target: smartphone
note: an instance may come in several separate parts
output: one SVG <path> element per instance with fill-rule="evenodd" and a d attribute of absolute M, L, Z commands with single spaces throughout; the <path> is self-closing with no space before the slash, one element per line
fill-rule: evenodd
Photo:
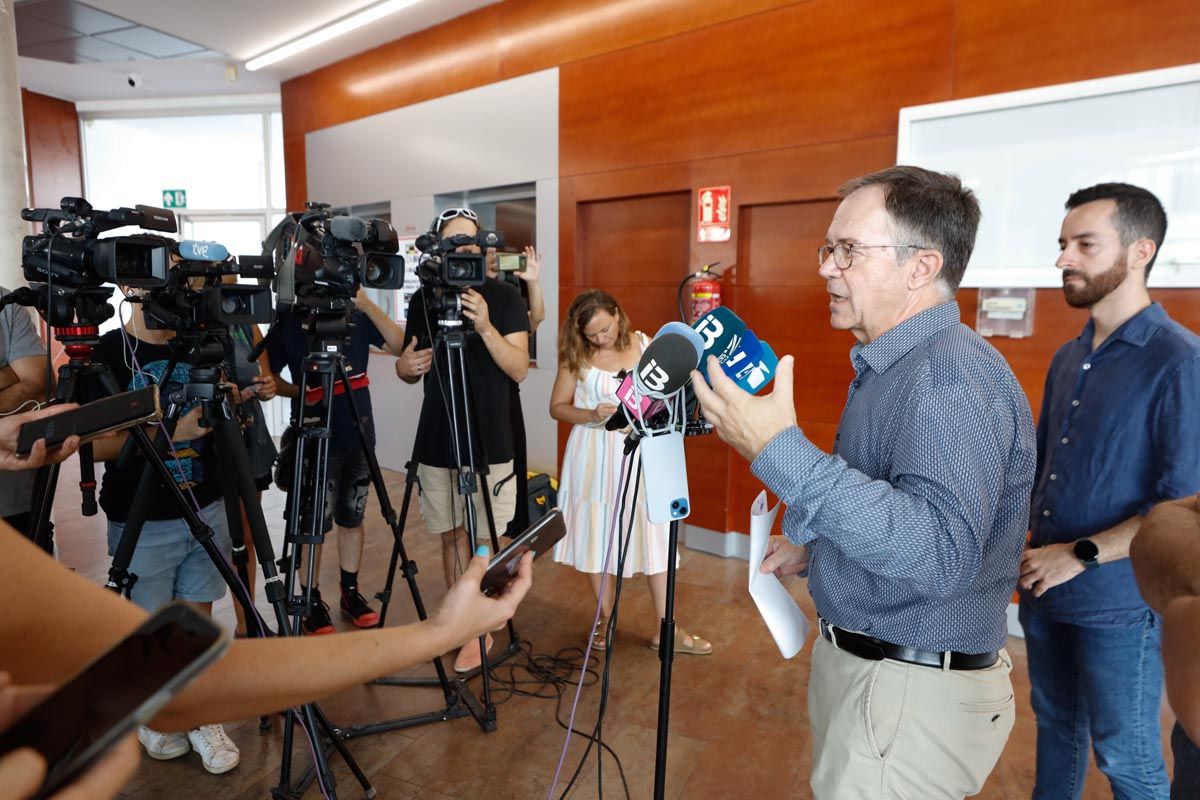
<path fill-rule="evenodd" d="M 496 256 L 497 260 L 497 270 L 504 272 L 522 272 L 526 271 L 527 260 L 525 255 L 516 253 L 497 252 Z"/>
<path fill-rule="evenodd" d="M 215 623 L 186 604 L 178 602 L 163 607 L 136 630 L 81 671 L 0 734 L 0 755 L 29 746 L 45 757 L 48 767 L 45 781 L 36 797 L 45 798 L 76 778 L 88 766 L 136 726 L 149 720 L 177 693 L 219 657 L 227 648 L 230 640 Z"/>
<path fill-rule="evenodd" d="M 492 558 L 481 582 L 481 589 L 485 595 L 492 596 L 499 593 L 516 576 L 522 556 L 527 552 L 533 551 L 535 558 L 539 557 L 563 538 L 566 532 L 562 514 L 558 508 L 554 508 L 534 523 Z"/>
<path fill-rule="evenodd" d="M 18 455 L 28 455 L 37 439 L 46 439 L 48 451 L 58 448 L 68 436 L 79 435 L 84 444 L 104 433 L 161 418 L 157 384 L 142 389 L 122 393 L 90 402 L 76 409 L 26 423 L 20 428 L 16 451 Z"/>

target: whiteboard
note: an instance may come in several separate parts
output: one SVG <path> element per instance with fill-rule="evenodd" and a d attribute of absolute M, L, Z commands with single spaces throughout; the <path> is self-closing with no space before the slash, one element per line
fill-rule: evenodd
<path fill-rule="evenodd" d="M 1061 287 L 1060 273 L 1054 264 L 1065 201 L 1072 191 L 1102 182 L 1121 181 L 1144 187 L 1157 195 L 1168 213 L 1168 234 L 1148 281 L 1152 287 L 1200 287 L 1200 65 L 1189 66 L 901 109 L 897 161 L 957 174 L 979 197 L 983 213 L 975 250 L 962 284 L 968 287 Z"/>

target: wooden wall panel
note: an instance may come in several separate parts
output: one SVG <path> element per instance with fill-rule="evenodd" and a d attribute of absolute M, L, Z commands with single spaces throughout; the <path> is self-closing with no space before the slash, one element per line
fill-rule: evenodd
<path fill-rule="evenodd" d="M 952 34 L 953 5 L 950 1 L 882 5 L 871 0 L 815 0 L 762 15 L 730 22 L 562 67 L 561 120 L 560 173 L 568 175 L 618 169 L 631 165 L 686 161 L 720 154 L 757 152 L 806 144 L 895 134 L 898 107 L 944 99 L 951 91 L 951 63 L 943 46 Z"/>
<path fill-rule="evenodd" d="M 962 98 L 1200 62 L 1200 4 L 1192 0 L 1155 0 L 1151 2 L 1130 2 L 1126 0 L 1005 0 L 957 0 L 958 12 L 955 33 L 955 72 L 953 97 Z"/>
<path fill-rule="evenodd" d="M 21 95 L 25 132 L 30 201 L 35 206 L 57 208 L 62 196 L 81 196 L 83 192 L 79 122 L 74 103 L 22 89 Z"/>
<path fill-rule="evenodd" d="M 675 313 L 674 287 L 685 274 L 714 259 L 731 269 L 727 302 L 778 350 L 796 355 L 802 390 L 796 391 L 801 426 L 818 445 L 829 449 L 850 378 L 850 334 L 830 330 L 825 291 L 812 266 L 811 241 L 830 208 L 806 201 L 829 201 L 844 180 L 894 163 L 897 113 L 904 106 L 1200 61 L 1200 4 L 1190 0 L 1065 0 L 1053 4 L 1030 0 L 898 0 L 890 5 L 860 0 L 508 0 L 284 84 L 285 143 L 290 205 L 303 201 L 305 132 L 551 66 L 560 66 L 560 308 L 586 287 L 616 292 L 640 328 L 650 333 Z M 711 437 L 687 444 L 696 524 L 716 530 L 745 530 L 748 504 L 759 489 L 745 462 Z M 1037 410 L 1047 365 L 1057 346 L 1078 333 L 1086 314 L 1067 308 L 1058 289 L 1039 290 L 1035 334 L 1025 340 L 991 339 L 1009 361 Z M 702 185 L 733 186 L 732 240 L 726 243 L 695 242 L 694 196 Z M 1200 331 L 1200 289 L 1154 292 L 1176 319 Z M 655 238 L 635 208 L 650 209 L 680 231 L 678 237 Z M 977 293 L 966 289 L 959 298 L 964 320 L 973 325 Z M 653 258 L 620 243 L 630 236 L 653 242 Z"/>

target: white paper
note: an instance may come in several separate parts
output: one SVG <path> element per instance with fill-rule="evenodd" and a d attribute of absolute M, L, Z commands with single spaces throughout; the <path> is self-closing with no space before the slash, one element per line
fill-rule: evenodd
<path fill-rule="evenodd" d="M 780 505 L 767 509 L 767 493 L 762 491 L 751 506 L 749 561 L 749 592 L 784 658 L 791 659 L 803 648 L 810 625 L 800 608 L 775 574 L 763 574 L 759 572 L 759 567 L 765 555 L 772 527 Z"/>

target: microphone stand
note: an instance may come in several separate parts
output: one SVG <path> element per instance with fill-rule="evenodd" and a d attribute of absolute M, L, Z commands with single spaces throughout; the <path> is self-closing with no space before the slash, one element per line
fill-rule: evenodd
<path fill-rule="evenodd" d="M 654 793 L 654 800 L 664 800 L 665 790 L 671 690 L 676 623 L 674 617 L 676 578 L 676 562 L 680 525 L 679 517 L 669 523 L 667 582 L 666 586 L 665 613 L 660 623 L 660 643 L 659 647 L 660 677 L 656 739 Z M 713 432 L 713 427 L 698 411 L 698 403 L 689 386 L 679 391 L 685 391 L 683 422 L 681 428 L 685 437 L 705 435 Z M 632 435 L 637 443 L 646 435 L 635 423 Z M 624 411 L 619 409 L 610 424 L 618 417 L 625 417 Z M 650 429 L 657 420 L 647 421 L 645 428 Z"/>

